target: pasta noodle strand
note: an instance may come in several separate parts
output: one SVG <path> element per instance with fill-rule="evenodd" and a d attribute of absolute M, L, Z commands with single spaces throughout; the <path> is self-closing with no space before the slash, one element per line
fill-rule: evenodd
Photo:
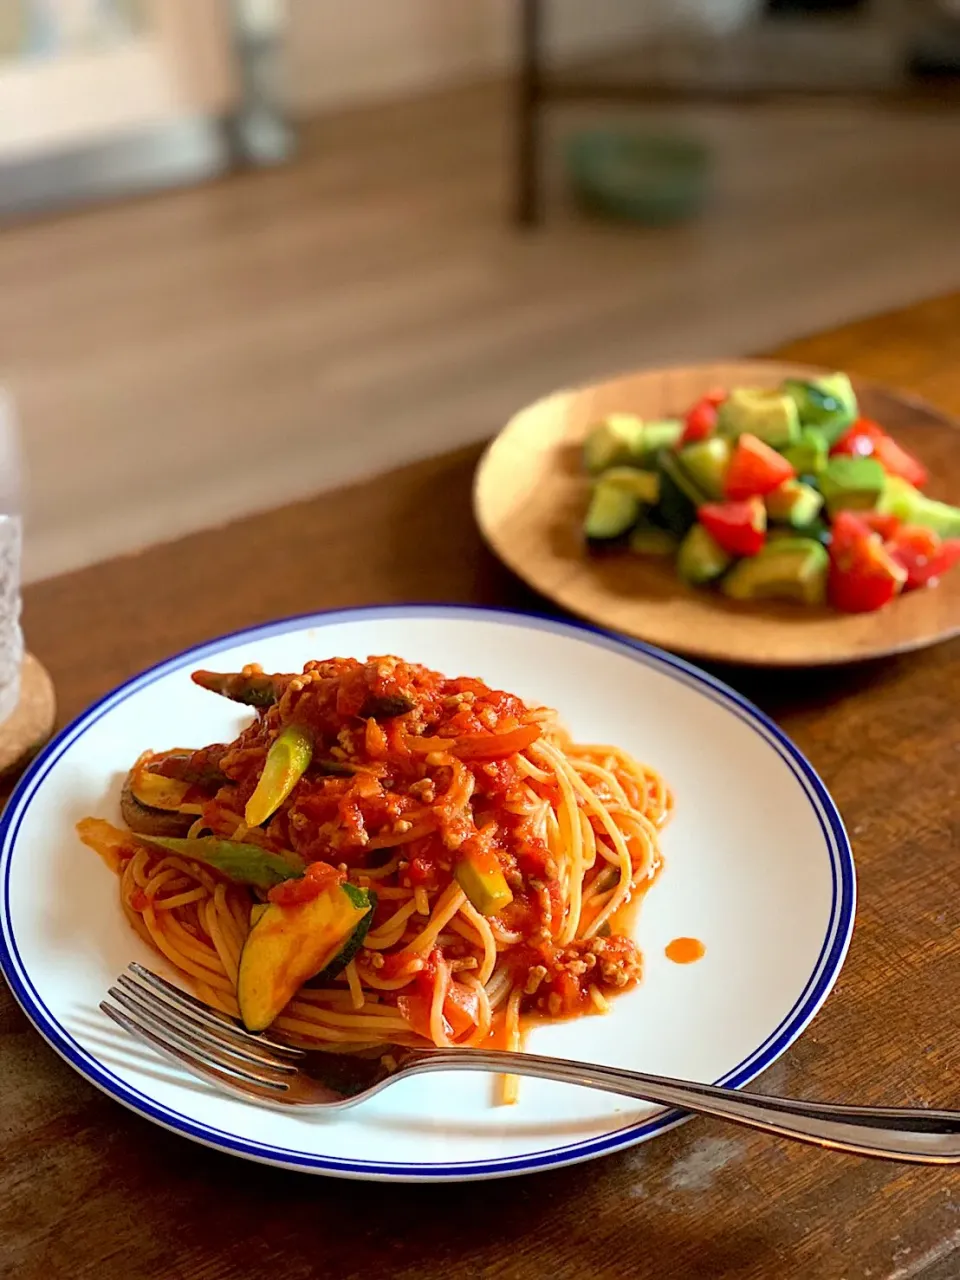
<path fill-rule="evenodd" d="M 365 666 L 347 658 L 307 664 L 301 676 L 277 676 L 279 698 L 229 745 L 199 752 L 217 782 L 202 804 L 188 785 L 180 811 L 188 839 L 226 839 L 287 858 L 294 849 L 308 864 L 312 840 L 376 904 L 366 936 L 342 956 L 346 963 L 332 978 L 300 988 L 272 1024 L 277 1034 L 313 1047 L 341 1051 L 387 1044 L 520 1047 L 527 1017 L 608 1011 L 610 995 L 639 979 L 640 959 L 626 919 L 661 868 L 660 833 L 672 814 L 673 798 L 662 776 L 614 745 L 575 743 L 548 708 L 531 708 L 474 680 L 453 681 L 391 658 L 370 659 L 379 681 L 407 668 L 418 673 L 410 688 L 437 691 L 417 737 L 407 729 L 407 713 L 349 716 L 323 746 L 323 768 L 294 786 L 269 823 L 247 828 L 242 811 L 284 717 L 305 717 L 328 683 L 352 679 Z M 145 842 L 98 819 L 84 819 L 79 833 L 117 874 L 121 907 L 138 934 L 209 1004 L 237 1018 L 239 970 L 255 909 L 268 894 L 231 881 L 208 864 Z M 462 868 L 491 855 L 511 901 L 487 915 Z M 145 752 L 131 772 L 166 768 L 166 756 Z M 503 1101 L 516 1100 L 517 1078 L 504 1075 Z M 250 666 L 241 678 L 267 678 Z M 513 748 L 497 755 L 498 740 Z"/>

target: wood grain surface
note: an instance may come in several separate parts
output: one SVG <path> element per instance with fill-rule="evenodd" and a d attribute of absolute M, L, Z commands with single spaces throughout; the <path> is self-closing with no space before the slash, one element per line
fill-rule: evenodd
<path fill-rule="evenodd" d="M 858 104 L 771 104 L 756 112 L 704 105 L 639 116 L 641 127 L 688 130 L 708 141 L 716 159 L 709 212 L 703 222 L 644 232 L 582 217 L 558 189 L 563 169 L 551 154 L 549 225 L 542 236 L 518 237 L 506 226 L 512 102 L 503 85 L 490 84 L 297 125 L 297 153 L 290 163 L 152 197 L 4 227 L 0 239 L 0 378 L 17 403 L 29 480 L 26 573 L 33 580 L 351 482 L 491 435 L 520 407 L 562 382 L 575 386 L 641 365 L 766 349 L 791 337 L 931 295 L 960 281 L 960 168 L 943 160 L 960 152 L 960 112 L 886 109 Z M 337 0 L 297 0 L 298 13 L 315 12 L 318 35 Z M 566 130 L 589 122 L 582 109 L 561 108 L 550 125 Z M 480 0 L 430 0 L 437 10 L 474 11 Z M 397 2 L 369 0 L 372 24 Z M 617 0 L 637 12 L 671 0 Z M 13 173 L 0 195 L 0 208 L 18 181 Z"/>
<path fill-rule="evenodd" d="M 826 370 L 777 361 L 727 361 L 649 370 L 546 397 L 518 412 L 489 447 L 478 470 L 474 495 L 475 514 L 485 538 L 504 563 L 542 595 L 595 624 L 691 656 L 732 663 L 777 666 L 809 666 L 848 662 L 921 648 L 960 633 L 960 575 L 947 576 L 937 589 L 910 593 L 882 612 L 855 615 L 773 601 L 734 602 L 715 590 L 689 587 L 678 579 L 673 559 L 639 557 L 629 552 L 589 554 L 581 529 L 591 489 L 582 464 L 582 444 L 591 426 L 608 414 L 626 411 L 649 421 L 680 416 L 712 387 L 779 386 L 786 377 L 814 378 Z M 960 436 L 957 424 L 927 404 L 861 379 L 854 380 L 862 414 L 878 420 L 930 467 L 932 495 L 960 501 Z"/>
<path fill-rule="evenodd" d="M 634 1150 L 587 1165 L 496 1183 L 416 1187 L 338 1182 L 246 1164 L 177 1138 L 122 1109 L 73 1073 L 39 1038 L 4 989 L 0 997 L 0 1275 L 25 1280 L 252 1280 L 256 1277 L 425 1280 L 469 1277 L 640 1280 L 954 1280 L 960 1270 L 960 1183 L 957 1172 L 861 1161 L 697 1121 Z M 958 807 L 960 642 L 908 656 L 801 675 L 741 670 L 722 673 L 778 719 L 821 772 L 847 820 L 861 877 L 858 923 L 844 975 L 810 1030 L 754 1088 L 864 1102 L 959 1105 L 957 992 L 960 988 L 960 811 Z M 146 664 L 218 632 L 301 610 L 389 600 L 470 600 L 539 607 L 484 548 L 468 513 L 474 450 L 406 468 L 373 482 L 32 587 L 24 609 L 28 643 L 53 674 L 64 719 Z M 951 412 L 960 412 L 960 296 L 796 343 L 783 358 L 845 368 L 917 391 Z"/>

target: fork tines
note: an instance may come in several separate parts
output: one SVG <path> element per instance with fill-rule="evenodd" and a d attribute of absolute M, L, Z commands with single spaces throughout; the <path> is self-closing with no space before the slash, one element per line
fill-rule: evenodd
<path fill-rule="evenodd" d="M 202 1078 L 212 1078 L 228 1090 L 265 1101 L 282 1101 L 298 1071 L 297 1062 L 304 1053 L 291 1046 L 280 1045 L 248 1032 L 227 1015 L 212 1008 L 135 962 L 121 975 L 99 1008 L 127 1032 L 145 1041 Z"/>

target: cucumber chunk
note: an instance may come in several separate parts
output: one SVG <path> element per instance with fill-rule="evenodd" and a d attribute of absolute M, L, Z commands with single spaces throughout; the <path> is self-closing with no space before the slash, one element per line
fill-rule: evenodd
<path fill-rule="evenodd" d="M 607 543 L 616 541 L 628 533 L 639 517 L 641 505 L 637 497 L 623 488 L 601 481 L 595 486 L 584 524 L 584 532 L 588 541 L 592 543 Z"/>

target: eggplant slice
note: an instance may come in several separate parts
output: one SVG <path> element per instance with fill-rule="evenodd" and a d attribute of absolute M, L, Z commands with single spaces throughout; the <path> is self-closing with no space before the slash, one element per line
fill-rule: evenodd
<path fill-rule="evenodd" d="M 129 829 L 135 833 L 148 836 L 177 837 L 186 836 L 190 828 L 196 820 L 196 816 L 146 806 L 137 799 L 132 790 L 133 769 L 125 779 L 121 794 L 120 806 L 123 820 Z"/>

